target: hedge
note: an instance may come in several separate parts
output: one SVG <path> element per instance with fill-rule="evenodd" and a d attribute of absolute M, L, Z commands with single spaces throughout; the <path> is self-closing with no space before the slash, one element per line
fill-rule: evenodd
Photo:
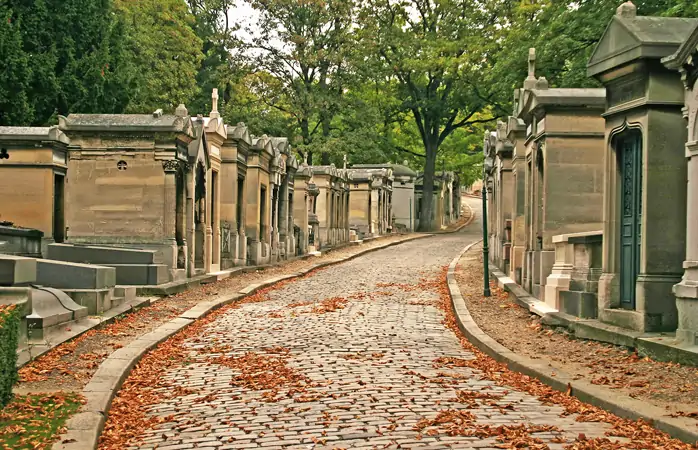
<path fill-rule="evenodd" d="M 0 305 L 0 407 L 5 406 L 12 398 L 12 390 L 13 386 L 17 380 L 17 367 L 16 369 L 17 357 L 18 339 L 20 324 L 19 312 L 15 305 Z"/>

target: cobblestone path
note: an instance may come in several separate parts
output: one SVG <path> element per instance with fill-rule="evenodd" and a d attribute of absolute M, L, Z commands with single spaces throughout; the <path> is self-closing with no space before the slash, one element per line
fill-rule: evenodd
<path fill-rule="evenodd" d="M 492 437 L 451 436 L 442 428 L 437 433 L 434 418 L 442 418 L 445 426 L 462 424 L 522 426 L 552 449 L 562 449 L 560 435 L 570 443 L 582 433 L 589 437 L 602 436 L 607 424 L 576 422 L 574 416 L 561 417 L 561 407 L 543 405 L 530 395 L 501 387 L 480 377 L 476 370 L 447 363 L 449 358 L 472 359 L 460 346 L 456 336 L 442 324 L 443 312 L 434 305 L 440 294 L 426 279 L 434 279 L 465 245 L 478 239 L 477 224 L 463 233 L 433 237 L 394 246 L 321 271 L 269 293 L 269 301 L 246 304 L 228 311 L 206 326 L 201 334 L 184 342 L 189 357 L 167 372 L 169 397 L 149 408 L 149 414 L 164 417 L 163 422 L 143 432 L 136 448 L 180 449 L 193 448 L 243 449 L 252 448 L 505 448 Z M 558 426 L 559 432 L 545 426 Z"/>

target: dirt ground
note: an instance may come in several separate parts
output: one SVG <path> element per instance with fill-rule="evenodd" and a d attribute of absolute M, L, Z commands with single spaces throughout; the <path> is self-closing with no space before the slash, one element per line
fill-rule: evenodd
<path fill-rule="evenodd" d="M 58 346 L 22 367 L 19 372 L 19 381 L 14 390 L 16 394 L 62 392 L 80 392 L 100 365 L 111 353 L 184 312 L 202 301 L 206 301 L 218 296 L 234 294 L 246 286 L 264 281 L 272 277 L 297 272 L 325 260 L 350 256 L 387 243 L 406 239 L 410 235 L 396 235 L 383 238 L 357 246 L 350 246 L 309 259 L 292 261 L 278 266 L 250 273 L 239 274 L 215 283 L 206 284 L 182 293 L 160 299 L 149 306 L 130 314 L 125 314 L 112 323 L 89 331 L 72 340 Z"/>
<path fill-rule="evenodd" d="M 563 328 L 552 328 L 542 325 L 538 317 L 516 304 L 506 292 L 492 284 L 492 295 L 489 299 L 482 296 L 482 248 L 479 244 L 463 255 L 457 268 L 456 277 L 467 306 L 473 318 L 483 331 L 512 351 L 536 359 L 546 361 L 554 368 L 607 389 L 610 396 L 621 394 L 649 402 L 667 410 L 667 415 L 679 415 L 694 418 L 698 427 L 698 368 L 672 363 L 659 362 L 638 356 L 635 352 L 627 348 L 591 341 L 576 339 Z"/>

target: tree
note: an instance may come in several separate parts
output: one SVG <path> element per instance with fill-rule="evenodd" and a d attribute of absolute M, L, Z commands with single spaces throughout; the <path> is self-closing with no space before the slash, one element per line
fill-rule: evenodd
<path fill-rule="evenodd" d="M 308 153 L 308 160 L 312 164 L 314 151 L 318 150 L 318 145 L 312 145 L 319 135 L 326 140 L 331 137 L 333 118 L 341 108 L 340 104 L 343 92 L 344 79 L 347 68 L 346 55 L 350 47 L 352 18 L 354 6 L 351 0 L 310 0 L 302 2 L 291 0 L 254 0 L 252 4 L 260 13 L 256 29 L 258 33 L 247 43 L 247 47 L 255 54 L 254 65 L 258 70 L 270 74 L 279 81 L 279 91 L 265 93 L 262 99 L 267 105 L 291 116 L 295 122 L 301 141 L 297 147 L 301 153 Z M 329 154 L 320 146 L 322 164 L 329 163 Z"/>
<path fill-rule="evenodd" d="M 0 4 L 0 125 L 23 125 L 32 122 L 34 112 L 29 100 L 28 93 L 31 74 L 26 53 L 23 51 L 19 24 L 13 20 L 11 11 Z"/>
<path fill-rule="evenodd" d="M 249 68 L 241 58 L 240 41 L 234 34 L 239 28 L 237 22 L 231 20 L 229 12 L 235 4 L 234 0 L 187 0 L 189 8 L 195 19 L 193 28 L 196 34 L 203 42 L 203 59 L 196 76 L 196 82 L 200 89 L 200 94 L 193 100 L 192 107 L 193 111 L 207 111 L 210 106 L 212 88 L 219 89 L 220 101 L 219 109 L 224 115 L 229 103 L 233 98 L 234 84 L 243 83 L 242 79 L 246 76 Z M 231 108 L 236 109 L 238 104 L 232 104 Z"/>
<path fill-rule="evenodd" d="M 148 113 L 160 108 L 172 110 L 180 103 L 191 103 L 200 91 L 195 81 L 203 57 L 201 40 L 193 30 L 194 18 L 184 0 L 115 0 L 115 9 L 117 16 L 124 24 L 127 31 L 125 46 L 128 58 L 136 68 L 136 73 L 127 112 L 138 113 Z"/>
<path fill-rule="evenodd" d="M 458 129 L 493 120 L 497 115 L 477 116 L 486 110 L 491 96 L 478 81 L 481 72 L 487 70 L 486 60 L 481 41 L 495 24 L 473 0 L 367 0 L 359 17 L 362 29 L 362 40 L 367 52 L 366 60 L 379 62 L 370 68 L 381 77 L 389 76 L 397 85 L 397 96 L 401 101 L 401 109 L 410 113 L 417 128 L 424 152 L 424 196 L 422 213 L 429 217 L 433 208 L 432 196 L 437 157 L 442 144 Z M 421 230 L 426 231 L 429 224 L 421 223 Z"/>

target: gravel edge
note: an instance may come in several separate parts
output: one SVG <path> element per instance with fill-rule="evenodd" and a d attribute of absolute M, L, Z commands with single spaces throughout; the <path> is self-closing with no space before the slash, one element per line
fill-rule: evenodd
<path fill-rule="evenodd" d="M 570 390 L 571 394 L 584 402 L 603 409 L 623 418 L 634 420 L 643 419 L 651 423 L 654 427 L 667 433 L 672 437 L 690 444 L 698 443 L 698 430 L 694 422 L 681 417 L 675 418 L 669 417 L 664 409 L 624 395 L 614 395 L 606 390 L 581 380 L 574 380 L 571 375 L 552 368 L 546 364 L 515 353 L 500 344 L 480 329 L 468 311 L 455 277 L 456 268 L 462 256 L 474 246 L 483 241 L 479 240 L 466 246 L 463 250 L 449 265 L 447 275 L 448 288 L 459 329 L 471 343 L 483 352 L 499 362 L 507 365 L 509 369 L 534 377 L 554 389 L 563 392 Z"/>
<path fill-rule="evenodd" d="M 345 262 L 366 254 L 404 243 L 433 236 L 435 234 L 422 234 L 374 247 L 349 256 L 325 261 L 298 272 L 271 278 L 261 283 L 248 285 L 236 294 L 218 297 L 206 302 L 200 303 L 152 331 L 136 339 L 128 345 L 113 352 L 99 367 L 83 390 L 82 394 L 87 400 L 81 411 L 70 418 L 66 424 L 66 432 L 60 436 L 60 440 L 52 445 L 52 450 L 77 450 L 96 449 L 111 405 L 112 400 L 131 371 L 146 353 L 175 334 L 221 307 L 252 295 L 259 290 L 273 285 L 282 281 L 301 277 L 311 271 Z M 449 232 L 455 233 L 464 227 Z"/>

